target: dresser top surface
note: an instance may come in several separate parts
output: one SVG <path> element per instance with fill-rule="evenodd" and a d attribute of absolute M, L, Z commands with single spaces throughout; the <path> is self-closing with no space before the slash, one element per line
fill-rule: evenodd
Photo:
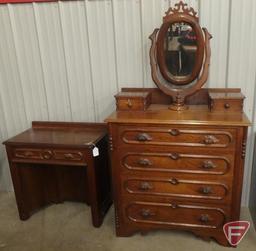
<path fill-rule="evenodd" d="M 9 145 L 24 145 L 22 144 L 31 145 L 38 145 L 61 146 L 66 146 L 86 148 L 91 146 L 95 144 L 102 138 L 107 134 L 107 129 L 106 124 L 102 123 L 86 123 L 52 122 L 33 122 L 31 128 L 11 138 L 4 142 L 4 144 Z"/>
<path fill-rule="evenodd" d="M 133 112 L 127 111 L 116 111 L 109 116 L 109 117 L 105 119 L 105 122 L 112 123 L 141 123 L 160 124 L 164 124 L 205 125 L 235 126 L 250 126 L 251 124 L 244 112 L 243 113 L 235 112 L 237 113 L 225 112 L 210 112 L 207 105 L 190 105 L 188 109 L 184 111 L 179 112 L 168 109 L 168 105 L 153 104 L 145 111 L 139 111 Z"/>

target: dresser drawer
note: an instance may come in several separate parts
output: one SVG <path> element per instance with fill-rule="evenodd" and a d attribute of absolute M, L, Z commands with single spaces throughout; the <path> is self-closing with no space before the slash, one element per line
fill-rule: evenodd
<path fill-rule="evenodd" d="M 225 211 L 220 208 L 201 206 L 184 203 L 177 204 L 175 203 L 167 203 L 145 202 L 129 202 L 125 208 L 125 216 L 128 220 L 138 224 L 142 223 L 146 224 L 161 225 L 179 226 L 201 228 L 209 228 L 214 229 L 221 228 L 226 221 L 226 216 Z"/>
<path fill-rule="evenodd" d="M 27 148 L 14 148 L 12 152 L 13 156 L 13 160 L 19 162 L 24 162 L 26 161 L 31 162 L 35 162 L 40 161 L 40 163 L 43 161 L 51 163 L 52 162 L 66 162 L 77 163 L 84 161 L 84 155 L 81 151 L 75 150 L 61 149 L 57 149 Z"/>
<path fill-rule="evenodd" d="M 131 194 L 135 195 L 150 196 L 160 196 L 167 197 L 184 198 L 188 198 L 194 200 L 200 200 L 210 202 L 210 201 L 217 202 L 229 202 L 231 194 L 230 188 L 226 184 L 219 182 L 211 182 L 194 180 L 184 179 L 174 177 L 169 179 L 143 178 L 123 178 L 123 191 L 124 195 Z"/>
<path fill-rule="evenodd" d="M 133 152 L 126 153 L 124 150 L 120 155 L 122 166 L 124 171 L 142 171 L 147 173 L 156 172 L 184 173 L 218 175 L 224 175 L 228 173 L 231 169 L 233 165 L 233 155 L 227 155 L 223 156 L 217 155 L 204 155 L 187 153 L 175 152 L 165 152 L 167 153 L 154 152 L 150 153 L 146 152 L 145 153 Z"/>
<path fill-rule="evenodd" d="M 235 146 L 236 129 L 225 129 L 221 130 L 213 129 L 189 128 L 169 127 L 145 127 L 119 126 L 119 136 L 120 144 L 141 145 L 149 145 L 172 146 L 198 147 L 232 148 Z"/>

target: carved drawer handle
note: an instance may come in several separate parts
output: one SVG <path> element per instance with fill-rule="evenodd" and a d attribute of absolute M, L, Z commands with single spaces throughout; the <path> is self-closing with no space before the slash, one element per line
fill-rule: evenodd
<path fill-rule="evenodd" d="M 148 209 L 142 209 L 141 211 L 141 215 L 144 219 L 145 218 L 151 217 L 157 215 L 150 210 Z"/>
<path fill-rule="evenodd" d="M 73 159 L 75 158 L 74 154 L 68 153 L 69 154 L 64 154 L 65 159 L 70 159 L 68 160 Z"/>
<path fill-rule="evenodd" d="M 202 215 L 201 215 L 199 219 L 201 221 L 199 222 L 205 223 L 209 222 L 210 218 L 209 220 L 209 215 L 205 214 L 204 214 Z"/>
<path fill-rule="evenodd" d="M 33 152 L 26 152 L 22 154 L 18 153 L 15 153 L 15 156 L 19 158 L 28 158 L 34 156 Z"/>
<path fill-rule="evenodd" d="M 229 109 L 230 108 L 230 104 L 229 103 L 225 103 L 224 106 L 225 109 Z"/>
<path fill-rule="evenodd" d="M 179 183 L 179 182 L 176 178 L 172 178 L 171 180 L 170 178 L 170 183 L 173 185 L 178 185 Z"/>
<path fill-rule="evenodd" d="M 216 165 L 211 161 L 207 160 L 203 162 L 202 168 L 207 169 L 212 169 L 216 168 Z"/>
<path fill-rule="evenodd" d="M 181 132 L 177 129 L 172 129 L 168 132 L 173 136 L 178 136 L 180 133 Z"/>
<path fill-rule="evenodd" d="M 148 159 L 139 159 L 138 162 L 138 164 L 142 166 L 147 167 L 152 165 L 152 162 Z"/>
<path fill-rule="evenodd" d="M 212 188 L 207 186 L 205 187 L 200 188 L 199 192 L 200 190 L 200 194 L 201 193 L 205 195 L 211 194 L 212 192 Z"/>
<path fill-rule="evenodd" d="M 44 159 L 48 160 L 52 158 L 53 154 L 51 151 L 46 151 L 42 153 L 42 155 L 43 159 Z"/>
<path fill-rule="evenodd" d="M 26 157 L 30 157 L 34 155 L 33 152 L 26 152 L 25 155 Z"/>
<path fill-rule="evenodd" d="M 179 154 L 175 153 L 171 153 L 170 152 L 169 157 L 174 160 L 178 160 L 180 158 Z"/>
<path fill-rule="evenodd" d="M 142 182 L 139 187 L 139 190 L 146 191 L 154 189 L 153 188 L 153 187 L 150 183 L 146 182 Z"/>
<path fill-rule="evenodd" d="M 127 101 L 127 105 L 130 109 L 133 105 L 132 102 L 129 98 Z"/>
<path fill-rule="evenodd" d="M 218 143 L 219 141 L 215 136 L 211 135 L 207 135 L 206 137 L 205 135 L 204 142 L 203 140 L 204 144 L 209 145 Z"/>
<path fill-rule="evenodd" d="M 136 138 L 137 138 L 137 140 L 141 142 L 150 141 L 152 140 L 152 137 L 146 133 L 140 133 L 142 134 L 138 134 Z"/>

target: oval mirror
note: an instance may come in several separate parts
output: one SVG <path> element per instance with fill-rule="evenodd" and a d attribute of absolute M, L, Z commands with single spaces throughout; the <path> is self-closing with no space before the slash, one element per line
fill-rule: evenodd
<path fill-rule="evenodd" d="M 208 78 L 211 53 L 210 44 L 211 35 L 206 28 L 201 28 L 199 24 L 199 19 L 195 10 L 187 4 L 181 1 L 173 7 L 170 7 L 163 18 L 163 22 L 160 29 L 156 28 L 150 37 L 152 44 L 150 50 L 150 61 L 152 78 L 156 85 L 166 94 L 171 96 L 172 102 L 169 108 L 173 110 L 179 111 L 187 109 L 185 102 L 187 97 L 199 90 L 206 82 Z"/>
<path fill-rule="evenodd" d="M 190 21 L 186 22 L 182 21 L 168 22 L 164 23 L 160 29 L 157 44 L 157 48 L 158 62 L 160 70 L 164 78 L 170 82 L 175 85 L 186 85 L 192 82 L 196 79 L 200 72 L 202 66 L 204 53 L 203 34 L 200 28 L 194 23 Z"/>

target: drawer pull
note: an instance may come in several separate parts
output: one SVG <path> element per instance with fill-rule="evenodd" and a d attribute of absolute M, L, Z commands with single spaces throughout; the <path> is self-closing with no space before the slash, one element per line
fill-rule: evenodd
<path fill-rule="evenodd" d="M 143 191 L 147 191 L 153 189 L 153 187 L 150 183 L 146 182 L 142 182 L 139 187 L 139 189 Z"/>
<path fill-rule="evenodd" d="M 169 157 L 174 160 L 178 160 L 180 158 L 179 154 L 175 153 L 171 153 L 170 152 Z"/>
<path fill-rule="evenodd" d="M 15 152 L 15 157 L 22 158 L 29 158 L 34 156 L 35 155 L 31 152 L 25 152 L 24 154 L 16 153 Z"/>
<path fill-rule="evenodd" d="M 201 193 L 205 195 L 211 194 L 212 192 L 212 188 L 210 187 L 202 187 L 201 189 L 200 187 L 200 191 L 199 189 L 200 193 Z"/>
<path fill-rule="evenodd" d="M 172 178 L 171 180 L 170 178 L 170 183 L 173 185 L 178 185 L 179 183 L 179 182 L 176 178 Z"/>
<path fill-rule="evenodd" d="M 150 160 L 146 159 L 139 159 L 138 162 L 138 164 L 142 166 L 147 167 L 152 165 L 152 162 Z"/>
<path fill-rule="evenodd" d="M 178 136 L 180 133 L 178 129 L 172 129 L 168 132 L 173 136 Z"/>
<path fill-rule="evenodd" d="M 149 137 L 151 136 L 146 133 L 140 133 L 142 134 L 138 134 L 136 138 L 137 138 L 137 140 L 141 142 L 150 141 L 152 140 L 152 137 Z"/>
<path fill-rule="evenodd" d="M 201 221 L 199 222 L 205 223 L 209 222 L 209 215 L 205 214 L 204 214 L 202 215 L 201 215 L 199 219 Z"/>
<path fill-rule="evenodd" d="M 224 106 L 225 109 L 229 109 L 230 108 L 230 104 L 229 103 L 225 103 Z"/>
<path fill-rule="evenodd" d="M 206 137 L 205 135 L 204 142 L 203 140 L 204 144 L 209 145 L 218 143 L 219 141 L 215 136 L 211 135 L 207 135 Z"/>
<path fill-rule="evenodd" d="M 53 155 L 51 151 L 46 151 L 42 153 L 42 155 L 43 159 L 44 159 L 48 160 L 52 158 Z"/>
<path fill-rule="evenodd" d="M 141 215 L 144 219 L 145 218 L 151 217 L 157 215 L 154 213 L 150 211 L 152 210 L 146 209 L 142 209 L 141 211 Z"/>
<path fill-rule="evenodd" d="M 64 154 L 65 159 L 71 160 L 75 158 L 74 154 L 68 153 L 66 154 Z"/>
<path fill-rule="evenodd" d="M 216 168 L 216 166 L 212 161 L 206 160 L 208 161 L 204 161 L 202 167 L 204 169 L 212 169 Z"/>
<path fill-rule="evenodd" d="M 128 99 L 127 101 L 127 105 L 130 109 L 133 105 L 130 99 Z"/>

